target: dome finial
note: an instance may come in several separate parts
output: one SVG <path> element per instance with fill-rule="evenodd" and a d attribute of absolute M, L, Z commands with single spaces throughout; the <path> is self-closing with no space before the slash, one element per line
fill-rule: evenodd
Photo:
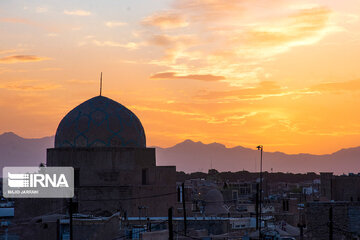
<path fill-rule="evenodd" d="M 100 97 L 102 94 L 102 73 L 101 71 L 100 82 Z"/>

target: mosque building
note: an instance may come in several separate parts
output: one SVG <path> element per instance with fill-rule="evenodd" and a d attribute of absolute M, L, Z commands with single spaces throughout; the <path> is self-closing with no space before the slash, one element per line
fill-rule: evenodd
<path fill-rule="evenodd" d="M 166 216 L 169 208 L 175 205 L 177 201 L 176 178 L 176 166 L 156 166 L 155 148 L 146 148 L 146 139 L 144 129 L 140 121 L 136 115 L 121 104 L 101 95 L 88 100 L 71 110 L 61 121 L 56 131 L 54 148 L 47 149 L 47 166 L 72 166 L 74 171 L 75 194 L 73 200 L 74 212 L 102 216 L 108 216 L 117 212 L 124 216 L 141 216 L 145 217 Z M 39 199 L 27 199 L 19 202 L 18 207 L 23 216 L 38 216 L 62 207 L 66 212 L 69 203 L 69 199 L 44 199 L 44 204 L 39 204 Z"/>

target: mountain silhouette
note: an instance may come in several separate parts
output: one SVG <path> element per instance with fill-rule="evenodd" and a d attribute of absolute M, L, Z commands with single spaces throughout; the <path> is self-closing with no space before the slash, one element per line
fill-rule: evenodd
<path fill-rule="evenodd" d="M 220 171 L 236 171 L 245 170 L 253 172 L 259 170 L 260 154 L 259 150 L 246 148 L 240 146 L 228 148 L 219 143 L 205 144 L 201 142 L 195 142 L 191 140 L 187 140 L 168 148 L 156 147 L 156 153 L 157 165 L 176 165 L 177 171 L 194 172 L 198 171 L 207 172 L 211 167 Z M 263 157 L 263 171 L 302 173 L 311 172 L 333 172 L 337 174 L 348 173 L 355 173 L 360 172 L 360 146 L 354 148 L 342 149 L 334 153 L 322 155 L 304 154 L 287 154 L 280 152 L 264 152 Z M 46 163 L 46 149 L 54 147 L 54 136 L 49 137 L 29 139 L 21 137 L 11 132 L 7 132 L 0 135 L 0 166 L 37 166 L 41 163 Z"/>
<path fill-rule="evenodd" d="M 157 163 L 160 165 L 177 165 L 177 171 L 193 172 L 198 171 L 207 172 L 211 167 L 220 171 L 236 171 L 245 170 L 253 172 L 259 171 L 260 159 L 260 152 L 256 149 L 250 149 L 239 146 L 231 148 L 227 148 L 223 145 L 218 143 L 204 144 L 201 142 L 194 142 L 190 140 L 185 141 L 169 148 L 157 148 Z M 280 152 L 263 152 L 263 171 L 302 173 L 311 172 L 333 172 L 337 174 L 348 173 L 356 173 L 360 171 L 360 146 L 355 148 L 343 149 L 331 154 L 320 155 L 304 154 L 287 154 Z"/>
<path fill-rule="evenodd" d="M 29 139 L 23 138 L 19 136 L 12 132 L 6 132 L 0 135 L 0 167 L 2 168 L 6 166 L 37 166 L 41 163 L 46 163 L 46 149 L 54 146 L 54 137 L 49 137 Z"/>

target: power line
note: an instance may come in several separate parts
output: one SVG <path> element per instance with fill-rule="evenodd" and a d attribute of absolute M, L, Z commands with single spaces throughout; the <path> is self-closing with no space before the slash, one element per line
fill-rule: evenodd
<path fill-rule="evenodd" d="M 25 218 L 18 219 L 14 219 L 14 221 L 12 221 L 12 224 L 17 225 L 21 223 L 22 222 L 31 220 L 37 218 L 44 216 L 53 214 L 62 210 L 68 207 L 66 206 L 63 207 L 55 210 L 54 210 L 50 212 L 44 213 L 44 214 L 33 217 Z"/>
<path fill-rule="evenodd" d="M 155 198 L 159 197 L 173 195 L 178 193 L 176 192 L 172 192 L 168 193 L 155 195 L 145 196 L 140 197 L 124 198 L 105 199 L 81 199 L 77 200 L 80 202 L 89 201 L 118 201 L 135 200 L 142 199 Z"/>
<path fill-rule="evenodd" d="M 128 235 L 127 233 L 126 235 L 124 235 L 117 237 L 116 237 L 111 240 L 116 240 L 123 239 L 129 236 Z M 157 225 L 152 226 L 152 228 L 155 228 L 160 225 L 167 222 L 169 220 L 165 220 L 161 222 L 156 224 Z M 142 229 L 144 230 L 140 230 L 137 232 L 135 233 L 140 233 L 145 232 L 148 230 L 146 229 Z"/>

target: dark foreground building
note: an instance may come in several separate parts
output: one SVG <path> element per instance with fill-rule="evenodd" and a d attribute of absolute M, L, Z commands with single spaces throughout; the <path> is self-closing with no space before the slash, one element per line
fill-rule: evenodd
<path fill-rule="evenodd" d="M 341 201 L 360 202 L 360 174 L 353 174 L 337 176 L 330 172 L 325 173 L 320 173 L 321 179 L 321 196 L 327 200 Z"/>
<path fill-rule="evenodd" d="M 306 204 L 306 210 L 307 228 L 305 233 L 308 239 L 315 239 L 319 240 L 324 239 L 324 240 L 329 239 L 331 235 L 333 239 L 359 239 L 360 235 L 360 202 L 347 202 L 310 202 Z"/>
<path fill-rule="evenodd" d="M 124 106 L 108 98 L 101 96 L 97 96 L 81 104 L 72 110 L 63 118 L 58 127 L 55 138 L 55 147 L 47 150 L 47 166 L 73 166 L 75 175 L 75 195 L 73 199 L 73 206 L 74 212 L 90 215 L 108 217 L 118 212 L 122 217 L 146 217 L 167 216 L 167 209 L 176 204 L 176 166 L 156 166 L 155 148 L 146 148 L 146 140 L 143 127 L 137 116 Z M 69 207 L 69 199 L 20 199 L 16 201 L 15 212 L 15 218 L 22 219 L 36 216 L 52 214 L 67 214 Z"/>

